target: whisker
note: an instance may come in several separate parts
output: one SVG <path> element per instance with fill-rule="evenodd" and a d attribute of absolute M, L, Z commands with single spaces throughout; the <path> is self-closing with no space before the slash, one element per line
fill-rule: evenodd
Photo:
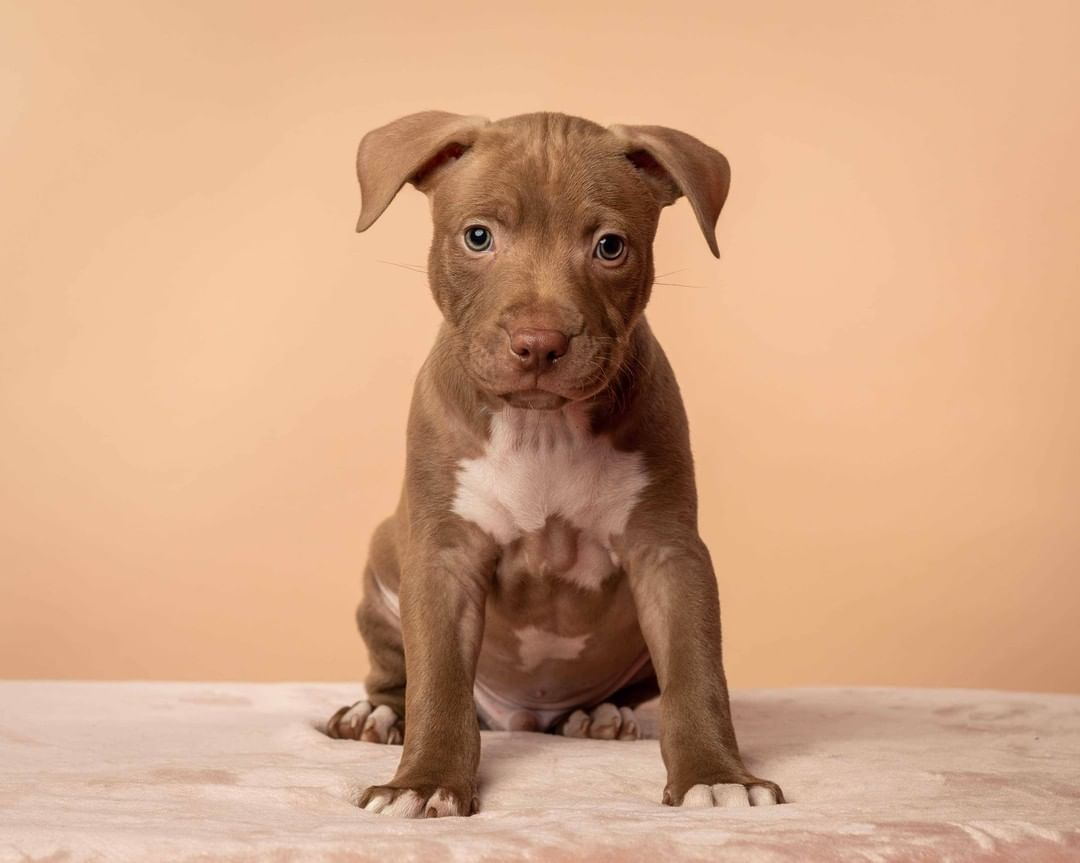
<path fill-rule="evenodd" d="M 685 271 L 690 268 L 681 268 L 676 270 L 671 271 L 654 276 L 654 281 L 657 279 L 661 279 L 674 274 Z"/>
<path fill-rule="evenodd" d="M 676 283 L 660 281 L 654 281 L 654 285 L 672 286 L 689 288 L 700 289 L 708 289 L 710 286 L 702 285 L 697 285 L 681 283 Z"/>
<path fill-rule="evenodd" d="M 415 272 L 425 274 L 428 272 L 426 268 L 419 265 L 408 264 L 379 259 L 377 259 L 377 262 L 390 265 L 395 266 Z"/>

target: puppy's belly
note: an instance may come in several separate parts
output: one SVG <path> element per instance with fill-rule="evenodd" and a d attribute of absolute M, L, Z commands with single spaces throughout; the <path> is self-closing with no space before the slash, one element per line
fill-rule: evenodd
<path fill-rule="evenodd" d="M 596 704 L 640 677 L 649 659 L 626 576 L 600 543 L 558 519 L 549 519 L 545 527 L 504 547 L 494 585 L 486 603 L 485 626 L 474 693 L 480 713 L 490 727 L 546 730 L 559 718 L 578 707 Z"/>

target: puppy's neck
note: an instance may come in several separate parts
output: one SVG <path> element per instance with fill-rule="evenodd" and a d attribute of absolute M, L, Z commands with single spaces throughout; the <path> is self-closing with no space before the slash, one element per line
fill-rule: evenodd
<path fill-rule="evenodd" d="M 549 410 L 540 410 L 503 405 L 491 412 L 491 420 L 488 433 L 492 445 L 507 450 L 525 449 L 550 450 L 582 440 L 592 435 L 592 421 L 588 405 L 584 402 L 570 402 L 557 409 Z"/>

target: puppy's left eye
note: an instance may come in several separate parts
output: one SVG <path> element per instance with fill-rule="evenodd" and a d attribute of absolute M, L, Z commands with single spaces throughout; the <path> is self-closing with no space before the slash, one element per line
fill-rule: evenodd
<path fill-rule="evenodd" d="M 615 234 L 604 234 L 598 241 L 595 248 L 595 255 L 604 261 L 609 263 L 616 262 L 624 256 L 626 249 L 625 241 L 619 236 Z"/>
<path fill-rule="evenodd" d="M 490 230 L 482 225 L 472 225 L 465 229 L 464 238 L 465 242 L 469 249 L 475 252 L 482 252 L 490 250 L 493 244 L 493 238 Z"/>

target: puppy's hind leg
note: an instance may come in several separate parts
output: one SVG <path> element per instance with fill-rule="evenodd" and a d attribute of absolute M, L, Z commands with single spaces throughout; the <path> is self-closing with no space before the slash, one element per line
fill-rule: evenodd
<path fill-rule="evenodd" d="M 392 538 L 392 524 L 389 520 L 381 525 L 373 538 L 370 559 L 365 571 L 363 597 L 356 614 L 358 628 L 368 649 L 370 669 L 365 682 L 366 698 L 339 709 L 328 721 L 325 732 L 332 738 L 392 744 L 402 744 L 404 736 L 405 663 L 396 594 L 385 587 L 386 581 L 396 584 L 398 579 L 397 561 Z"/>

